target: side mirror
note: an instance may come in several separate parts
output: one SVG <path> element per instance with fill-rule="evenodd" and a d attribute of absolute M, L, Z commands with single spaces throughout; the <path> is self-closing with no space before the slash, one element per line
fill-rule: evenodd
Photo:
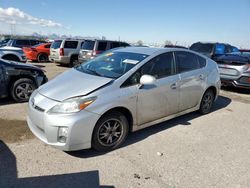
<path fill-rule="evenodd" d="M 140 79 L 140 83 L 142 86 L 145 85 L 147 86 L 152 85 L 150 86 L 155 85 L 156 81 L 156 78 L 154 76 L 148 75 L 142 75 Z"/>

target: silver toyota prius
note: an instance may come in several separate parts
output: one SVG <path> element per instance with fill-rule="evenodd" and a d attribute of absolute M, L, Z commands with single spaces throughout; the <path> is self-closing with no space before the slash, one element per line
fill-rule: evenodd
<path fill-rule="evenodd" d="M 209 58 L 190 50 L 173 48 L 159 48 L 127 47 L 125 48 L 120 48 L 109 51 L 91 60 L 67 71 L 37 89 L 30 98 L 27 121 L 29 127 L 34 134 L 45 143 L 65 151 L 69 151 L 90 148 L 100 151 L 108 151 L 119 147 L 125 140 L 129 132 L 138 130 L 170 119 L 193 111 L 198 111 L 202 114 L 206 114 L 210 112 L 211 107 L 218 95 L 220 87 L 220 79 L 217 64 Z"/>

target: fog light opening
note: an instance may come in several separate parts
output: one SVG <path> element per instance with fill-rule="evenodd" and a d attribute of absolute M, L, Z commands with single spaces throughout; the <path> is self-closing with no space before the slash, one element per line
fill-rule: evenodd
<path fill-rule="evenodd" d="M 58 134 L 58 142 L 65 143 L 66 143 L 67 138 L 68 134 L 68 128 L 66 127 L 59 127 Z"/>

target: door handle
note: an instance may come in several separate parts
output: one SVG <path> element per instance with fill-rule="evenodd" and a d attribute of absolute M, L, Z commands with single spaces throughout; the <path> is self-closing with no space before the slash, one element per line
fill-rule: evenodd
<path fill-rule="evenodd" d="M 170 88 L 173 89 L 177 89 L 177 83 L 175 83 L 171 85 Z"/>

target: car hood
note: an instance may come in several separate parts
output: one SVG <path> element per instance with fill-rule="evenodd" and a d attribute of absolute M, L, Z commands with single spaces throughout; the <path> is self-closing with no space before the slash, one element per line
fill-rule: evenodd
<path fill-rule="evenodd" d="M 7 63 L 8 63 L 9 68 L 10 67 L 13 67 L 19 69 L 26 69 L 31 70 L 29 69 L 38 70 L 42 71 L 42 69 L 40 67 L 33 65 L 25 63 L 21 63 L 14 61 L 7 60 L 1 59 L 3 61 Z"/>
<path fill-rule="evenodd" d="M 69 98 L 86 95 L 95 90 L 111 82 L 112 80 L 113 79 L 102 77 L 96 76 L 80 72 L 73 68 L 61 74 L 52 80 L 40 87 L 38 91 L 40 94 L 44 96 L 52 99 L 58 101 L 62 101 Z"/>

